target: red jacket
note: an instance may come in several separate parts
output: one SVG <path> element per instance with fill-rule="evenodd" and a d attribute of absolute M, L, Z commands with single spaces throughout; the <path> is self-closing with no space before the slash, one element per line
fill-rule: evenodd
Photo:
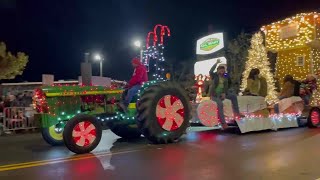
<path fill-rule="evenodd" d="M 136 85 L 142 85 L 142 83 L 148 81 L 147 70 L 145 66 L 141 64 L 142 65 L 138 65 L 135 69 L 131 79 L 130 80 L 128 84 L 128 88 L 130 88 Z"/>

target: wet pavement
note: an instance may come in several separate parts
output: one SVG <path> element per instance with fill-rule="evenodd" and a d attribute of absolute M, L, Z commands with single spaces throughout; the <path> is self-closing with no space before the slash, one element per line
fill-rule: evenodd
<path fill-rule="evenodd" d="M 313 180 L 320 178 L 320 129 L 295 128 L 275 132 L 269 131 L 239 135 L 233 130 L 225 132 L 215 130 L 200 132 L 189 132 L 179 143 L 167 145 L 150 145 L 144 138 L 131 142 L 121 139 L 108 130 L 104 132 L 102 140 L 100 144 L 93 154 L 81 155 L 75 155 L 63 147 L 51 147 L 42 140 L 40 134 L 17 135 L 4 137 L 0 137 L 0 180 L 37 179 L 41 180 L 74 179 L 81 180 L 110 179 L 129 180 L 142 179 L 185 180 L 241 179 L 248 180 L 263 179 L 284 180 L 288 179 Z"/>

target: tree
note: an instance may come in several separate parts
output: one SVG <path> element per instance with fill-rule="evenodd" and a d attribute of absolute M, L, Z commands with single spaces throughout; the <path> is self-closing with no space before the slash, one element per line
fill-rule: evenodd
<path fill-rule="evenodd" d="M 28 61 L 28 57 L 25 53 L 21 52 L 18 52 L 16 56 L 11 53 L 12 52 L 7 52 L 6 46 L 4 42 L 0 42 L 0 79 L 14 79 L 17 75 L 21 75 Z"/>
<path fill-rule="evenodd" d="M 193 88 L 196 82 L 194 77 L 193 70 L 192 70 L 194 66 L 195 61 L 193 58 L 189 58 L 182 61 L 177 61 L 177 59 L 173 58 L 167 58 L 167 60 L 165 64 L 166 65 L 165 69 L 170 69 L 171 77 L 171 79 L 176 81 L 180 83 L 179 84 L 183 86 L 185 90 L 187 90 L 189 98 L 191 99 L 195 99 L 196 93 L 196 89 Z"/>
<path fill-rule="evenodd" d="M 189 58 L 182 61 L 178 61 L 177 59 L 174 59 L 172 58 L 167 61 L 169 65 L 167 66 L 171 68 L 172 78 L 172 79 L 177 81 L 180 82 L 189 81 L 190 77 L 190 74 L 193 75 L 192 71 L 195 62 L 193 58 Z"/>
<path fill-rule="evenodd" d="M 275 84 L 274 80 L 273 75 L 271 72 L 270 64 L 269 60 L 267 56 L 267 51 L 263 44 L 263 37 L 261 33 L 260 32 L 255 34 L 254 35 L 251 40 L 251 45 L 248 53 L 249 53 L 248 59 L 246 62 L 245 69 L 242 76 L 241 90 L 242 92 L 246 89 L 247 85 L 247 79 L 251 70 L 257 67 L 260 71 L 260 75 L 266 78 L 268 85 L 267 90 L 268 94 L 267 95 L 266 100 L 268 103 L 272 103 L 276 101 L 277 99 L 275 88 Z"/>
<path fill-rule="evenodd" d="M 237 38 L 232 40 L 228 43 L 227 48 L 225 51 L 225 57 L 227 58 L 228 64 L 228 73 L 230 74 L 232 82 L 232 86 L 235 90 L 239 90 L 242 72 L 244 71 L 245 63 L 248 56 L 248 50 L 250 46 L 250 41 L 251 35 L 243 32 L 241 32 L 237 37 Z"/>

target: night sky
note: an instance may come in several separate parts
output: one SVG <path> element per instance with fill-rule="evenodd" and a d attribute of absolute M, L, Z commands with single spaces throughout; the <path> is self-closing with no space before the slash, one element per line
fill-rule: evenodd
<path fill-rule="evenodd" d="M 240 0 L 203 0 L 193 1 L 164 0 L 158 1 L 150 0 L 38 0 L 0 0 L 0 40 L 5 42 L 9 50 L 13 52 L 22 51 L 29 55 L 29 62 L 22 76 L 17 77 L 16 81 L 41 81 L 41 74 L 50 73 L 55 75 L 55 80 L 64 79 L 76 79 L 80 72 L 80 64 L 84 59 L 84 52 L 102 52 L 106 58 L 104 64 L 104 75 L 115 79 L 124 80 L 129 78 L 133 72 L 129 61 L 140 52 L 132 45 L 135 39 L 145 40 L 146 34 L 157 24 L 168 25 L 172 32 L 172 37 L 166 40 L 166 58 L 173 59 L 177 62 L 195 57 L 195 43 L 197 39 L 208 34 L 208 27 L 211 23 L 215 32 L 224 32 L 227 39 L 233 38 L 243 30 L 247 32 L 257 31 L 263 25 L 304 12 L 320 11 L 320 0 L 270 0 L 266 1 Z M 98 75 L 98 63 L 94 63 L 93 75 Z"/>

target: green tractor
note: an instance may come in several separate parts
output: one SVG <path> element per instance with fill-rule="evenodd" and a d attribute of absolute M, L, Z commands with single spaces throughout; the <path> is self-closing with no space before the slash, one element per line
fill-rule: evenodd
<path fill-rule="evenodd" d="M 170 81 L 151 81 L 142 85 L 139 92 L 129 105 L 128 111 L 124 112 L 118 107 L 118 103 L 123 99 L 126 93 L 124 89 L 115 89 L 102 87 L 88 86 L 44 87 L 35 91 L 35 100 L 37 111 L 40 112 L 39 116 L 41 120 L 42 134 L 45 141 L 52 145 L 59 145 L 64 143 L 69 150 L 77 154 L 88 153 L 95 149 L 101 139 L 104 124 L 114 133 L 122 138 L 131 139 L 138 138 L 142 135 L 153 143 L 159 143 L 163 144 L 175 142 L 184 134 L 189 125 L 189 119 L 191 119 L 191 107 L 186 92 L 178 83 Z"/>
<path fill-rule="evenodd" d="M 110 114 L 115 113 L 112 103 L 109 102 L 114 99 L 120 98 L 123 90 L 102 87 L 80 86 L 44 86 L 35 90 L 33 99 L 36 110 L 38 113 L 34 116 L 40 123 L 42 136 L 45 141 L 49 144 L 53 146 L 62 145 L 64 144 L 63 137 L 63 133 L 64 127 L 67 121 L 73 118 L 78 115 L 82 114 L 93 115 L 104 113 L 108 113 Z"/>

